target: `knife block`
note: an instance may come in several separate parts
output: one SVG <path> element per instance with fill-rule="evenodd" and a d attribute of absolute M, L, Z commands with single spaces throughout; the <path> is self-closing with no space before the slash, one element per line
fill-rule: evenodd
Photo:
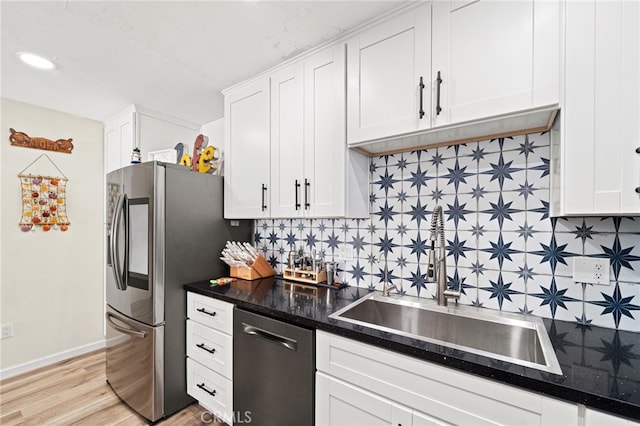
<path fill-rule="evenodd" d="M 254 280 L 267 277 L 275 276 L 276 272 L 269 264 L 262 255 L 258 255 L 258 256 L 252 265 L 250 269 L 247 269 L 239 267 L 230 267 L 230 275 L 233 277 L 242 279 L 247 280 Z"/>

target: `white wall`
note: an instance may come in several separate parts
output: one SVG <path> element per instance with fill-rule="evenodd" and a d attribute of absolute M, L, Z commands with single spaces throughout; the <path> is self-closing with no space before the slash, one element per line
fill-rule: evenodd
<path fill-rule="evenodd" d="M 103 345 L 103 212 L 103 123 L 5 99 L 1 99 L 0 186 L 0 320 L 2 324 L 13 323 L 14 337 L 0 341 L 0 373 L 5 377 L 26 369 Z M 18 225 L 21 213 L 21 194 L 17 174 L 44 152 L 51 158 L 69 180 L 67 187 L 67 210 L 70 224 L 68 232 L 52 231 L 21 232 Z M 9 127 L 33 136 L 54 139 L 73 137 L 74 148 L 72 154 L 59 153 L 11 146 L 9 140 Z M 27 172 L 47 174 L 59 173 L 43 158 L 30 168 Z"/>

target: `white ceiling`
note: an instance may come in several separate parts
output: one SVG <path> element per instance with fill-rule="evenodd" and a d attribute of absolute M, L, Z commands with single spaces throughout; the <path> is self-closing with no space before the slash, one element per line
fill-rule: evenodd
<path fill-rule="evenodd" d="M 2 46 L 0 94 L 4 97 L 101 121 L 134 104 L 199 124 L 203 124 L 224 116 L 221 90 L 269 68 L 307 49 L 339 35 L 349 29 L 401 5 L 399 1 L 185 1 L 7 1 L 0 2 Z M 19 50 L 37 53 L 54 60 L 59 67 L 52 72 L 33 69 L 20 62 L 15 55 Z"/>

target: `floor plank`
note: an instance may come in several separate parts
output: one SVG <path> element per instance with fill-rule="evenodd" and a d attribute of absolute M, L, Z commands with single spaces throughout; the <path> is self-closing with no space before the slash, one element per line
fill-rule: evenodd
<path fill-rule="evenodd" d="M 98 350 L 20 375 L 0 381 L 0 424 L 7 426 L 49 425 L 54 426 L 95 426 L 99 425 L 122 426 L 149 425 L 147 420 L 140 416 L 119 399 L 106 383 L 105 368 L 105 350 Z M 209 425 L 220 426 L 224 423 L 212 423 L 206 409 L 196 404 L 192 404 L 174 415 L 157 423 L 163 426 L 196 426 Z"/>

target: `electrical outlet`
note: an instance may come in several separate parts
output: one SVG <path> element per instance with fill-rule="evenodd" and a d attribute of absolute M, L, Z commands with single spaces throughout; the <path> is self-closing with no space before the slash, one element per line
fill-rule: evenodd
<path fill-rule="evenodd" d="M 573 274 L 573 281 L 581 283 L 588 283 L 602 285 L 610 285 L 610 264 L 609 259 L 586 257 L 574 257 Z"/>
<path fill-rule="evenodd" d="M 353 248 L 350 246 L 341 246 L 339 250 L 339 252 L 338 257 L 340 261 L 349 261 L 353 260 Z"/>
<path fill-rule="evenodd" d="M 13 325 L 11 324 L 6 324 L 1 326 L 1 339 L 3 339 L 8 338 L 13 336 Z"/>

